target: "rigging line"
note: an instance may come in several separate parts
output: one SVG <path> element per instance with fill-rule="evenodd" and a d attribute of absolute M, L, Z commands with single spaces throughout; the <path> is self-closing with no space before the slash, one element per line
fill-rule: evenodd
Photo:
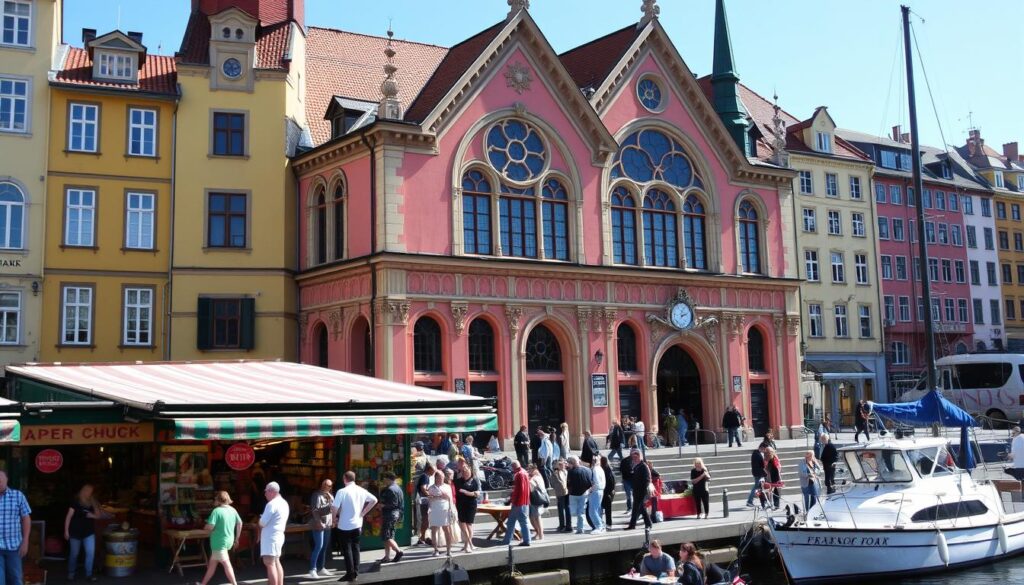
<path fill-rule="evenodd" d="M 948 155 L 949 151 L 949 147 L 944 135 L 944 131 L 935 102 L 935 97 L 932 91 L 929 78 L 925 66 L 923 59 L 923 55 L 919 47 L 915 29 L 911 23 L 911 32 L 918 59 L 928 92 L 930 101 L 943 145 L 943 149 Z"/>
<path fill-rule="evenodd" d="M 879 127 L 877 134 L 880 137 L 884 136 L 882 133 L 886 124 L 886 118 L 888 115 L 888 109 L 892 93 L 895 75 L 896 67 L 899 61 L 900 43 L 896 43 L 890 73 L 886 96 Z"/>

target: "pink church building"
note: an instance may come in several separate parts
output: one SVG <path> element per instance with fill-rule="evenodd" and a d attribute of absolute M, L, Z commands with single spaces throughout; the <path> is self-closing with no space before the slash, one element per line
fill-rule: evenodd
<path fill-rule="evenodd" d="M 704 429 L 719 430 L 724 409 L 733 404 L 747 417 L 748 435 L 773 429 L 784 438 L 803 424 L 799 380 L 799 310 L 791 214 L 793 173 L 757 159 L 752 145 L 759 137 L 738 99 L 724 6 L 718 1 L 712 100 L 708 99 L 659 22 L 655 2 L 645 2 L 642 20 L 558 56 L 523 4 L 514 0 L 506 19 L 450 48 L 309 27 L 306 112 L 315 146 L 292 160 L 300 186 L 300 314 L 302 362 L 496 399 L 501 439 L 507 447 L 520 426 L 568 424 L 575 442 L 585 429 L 604 436 L 611 422 L 631 414 L 656 427 L 665 409 L 684 412 Z"/>

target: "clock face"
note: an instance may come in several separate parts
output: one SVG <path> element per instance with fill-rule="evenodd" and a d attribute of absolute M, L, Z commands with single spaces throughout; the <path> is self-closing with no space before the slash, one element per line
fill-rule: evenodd
<path fill-rule="evenodd" d="M 222 70 L 225 76 L 234 79 L 239 77 L 242 72 L 242 65 L 236 58 L 230 58 L 225 60 L 222 66 Z"/>
<path fill-rule="evenodd" d="M 680 302 L 672 306 L 670 310 L 670 321 L 673 326 L 679 329 L 687 329 L 692 325 L 694 316 L 692 307 L 686 303 Z"/>

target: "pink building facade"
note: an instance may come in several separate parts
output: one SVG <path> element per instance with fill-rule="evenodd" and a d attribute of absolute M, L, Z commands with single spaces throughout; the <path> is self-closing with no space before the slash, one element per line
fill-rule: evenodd
<path fill-rule="evenodd" d="M 735 404 L 747 417 L 748 431 L 759 435 L 770 428 L 785 437 L 802 424 L 799 391 L 799 316 L 790 218 L 783 210 L 791 204 L 792 172 L 750 159 L 730 134 L 654 16 L 559 56 L 554 52 L 526 10 L 513 10 L 506 20 L 439 54 L 433 73 L 420 84 L 402 75 L 403 62 L 428 51 L 411 43 L 391 43 L 397 75 L 386 80 L 374 122 L 334 130 L 330 139 L 295 159 L 304 219 L 301 224 L 300 318 L 303 362 L 496 399 L 501 440 L 507 445 L 520 426 L 569 424 L 574 443 L 585 429 L 604 436 L 611 422 L 630 414 L 644 418 L 648 429 L 659 424 L 664 409 L 683 410 L 704 429 L 719 430 L 724 409 Z M 346 81 L 326 90 L 337 103 L 357 103 Z"/>

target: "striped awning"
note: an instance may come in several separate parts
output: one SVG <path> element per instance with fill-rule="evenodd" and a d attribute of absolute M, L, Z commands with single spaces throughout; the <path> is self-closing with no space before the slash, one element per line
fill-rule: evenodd
<path fill-rule="evenodd" d="M 368 435 L 394 435 L 445 432 L 498 431 L 497 416 L 491 412 L 459 415 L 397 416 L 354 416 L 281 418 L 277 417 L 243 418 L 195 418 L 175 419 L 175 438 L 185 440 L 233 440 Z"/>
<path fill-rule="evenodd" d="M 15 420 L 0 420 L 0 443 L 18 442 L 21 438 L 21 430 L 20 423 Z"/>

